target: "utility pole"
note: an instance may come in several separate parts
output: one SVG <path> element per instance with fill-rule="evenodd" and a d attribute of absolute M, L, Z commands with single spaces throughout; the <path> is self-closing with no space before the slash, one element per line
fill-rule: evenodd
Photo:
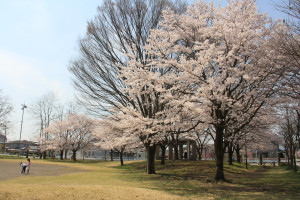
<path fill-rule="evenodd" d="M 22 114 L 21 127 L 20 131 L 19 146 L 19 152 L 18 156 L 20 156 L 21 148 L 21 144 L 20 146 L 21 142 L 21 135 L 22 131 L 23 119 L 25 107 L 26 108 L 28 107 L 24 104 L 22 104 L 22 106 L 21 110 L 23 110 Z"/>
<path fill-rule="evenodd" d="M 245 151 L 246 157 L 245 155 L 246 161 L 246 169 L 248 169 L 248 161 L 247 148 L 247 143 L 246 132 L 245 135 Z"/>

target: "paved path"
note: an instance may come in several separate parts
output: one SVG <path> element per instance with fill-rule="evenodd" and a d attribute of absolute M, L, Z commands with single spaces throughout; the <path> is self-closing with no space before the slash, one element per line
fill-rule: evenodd
<path fill-rule="evenodd" d="M 50 164 L 44 163 L 46 164 L 36 163 L 32 159 L 31 165 L 30 172 L 28 176 L 55 176 L 62 174 L 78 172 L 82 172 L 85 170 L 79 170 L 75 168 L 72 168 L 60 165 Z M 20 164 L 21 160 L 17 160 L 12 159 L 14 160 L 0 160 L 0 181 L 12 178 L 14 178 L 22 176 L 26 176 L 28 175 L 22 175 L 20 174 L 21 170 L 21 168 Z M 26 163 L 24 159 L 21 161 Z"/>

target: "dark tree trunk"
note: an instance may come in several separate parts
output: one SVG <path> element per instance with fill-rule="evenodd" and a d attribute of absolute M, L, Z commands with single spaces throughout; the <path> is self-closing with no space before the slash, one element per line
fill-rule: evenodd
<path fill-rule="evenodd" d="M 204 146 L 205 145 L 201 144 L 200 143 L 199 148 L 196 148 L 198 155 L 198 159 L 201 160 L 202 160 L 202 157 Z"/>
<path fill-rule="evenodd" d="M 26 153 L 26 158 L 28 158 L 29 150 L 27 150 Z"/>
<path fill-rule="evenodd" d="M 146 149 L 147 153 L 147 174 L 155 174 L 155 159 L 156 145 L 145 144 Z"/>
<path fill-rule="evenodd" d="M 286 153 L 286 157 L 288 160 L 288 164 L 287 169 L 291 168 L 290 167 L 290 160 L 289 151 L 287 149 L 289 148 L 286 148 L 286 152 L 284 153 Z"/>
<path fill-rule="evenodd" d="M 161 147 L 160 145 L 162 153 L 161 158 L 161 165 L 165 165 L 165 157 L 166 147 L 167 146 L 163 145 Z"/>
<path fill-rule="evenodd" d="M 293 149 L 291 143 L 290 146 L 290 168 L 292 169 L 294 164 L 294 160 L 293 157 L 294 159 L 293 153 L 294 155 Z"/>
<path fill-rule="evenodd" d="M 73 161 L 77 161 L 76 156 L 76 154 L 77 150 L 72 150 L 73 154 L 72 159 Z"/>
<path fill-rule="evenodd" d="M 280 165 L 281 159 L 280 154 L 281 153 L 277 152 L 277 162 L 278 168 Z"/>
<path fill-rule="evenodd" d="M 259 165 L 261 166 L 263 164 L 262 153 L 259 153 Z"/>
<path fill-rule="evenodd" d="M 113 161 L 113 156 L 114 152 L 112 148 L 110 153 L 111 157 L 111 161 Z"/>
<path fill-rule="evenodd" d="M 65 159 L 67 159 L 67 154 L 68 150 L 66 148 L 65 153 Z"/>
<path fill-rule="evenodd" d="M 238 144 L 236 148 L 235 148 L 237 160 L 238 163 L 241 163 L 241 159 L 239 146 Z"/>
<path fill-rule="evenodd" d="M 224 155 L 223 142 L 223 134 L 224 128 L 220 127 L 216 127 L 216 134 L 214 146 L 215 147 L 215 151 L 216 163 L 217 169 L 215 177 L 215 180 L 225 180 L 223 168 Z"/>
<path fill-rule="evenodd" d="M 178 148 L 178 144 L 175 144 L 174 147 L 175 160 L 179 160 L 179 153 Z"/>
<path fill-rule="evenodd" d="M 292 155 L 294 163 L 293 162 L 294 166 L 293 164 L 294 172 L 297 172 L 297 168 L 296 157 L 295 148 L 293 148 L 293 157 Z"/>
<path fill-rule="evenodd" d="M 233 163 L 233 153 L 234 153 L 233 149 L 233 145 L 230 143 L 228 146 L 228 155 L 229 165 L 232 165 Z"/>
<path fill-rule="evenodd" d="M 123 151 L 125 150 L 121 149 L 120 154 L 120 162 L 122 167 L 124 165 L 123 158 Z"/>
<path fill-rule="evenodd" d="M 63 160 L 63 156 L 64 150 L 61 150 L 60 153 L 60 160 Z"/>
<path fill-rule="evenodd" d="M 201 160 L 202 160 L 202 154 L 200 150 L 200 148 L 197 153 L 198 153 L 198 159 Z"/>
<path fill-rule="evenodd" d="M 46 153 L 48 152 L 44 151 L 43 154 L 43 159 L 46 159 Z"/>

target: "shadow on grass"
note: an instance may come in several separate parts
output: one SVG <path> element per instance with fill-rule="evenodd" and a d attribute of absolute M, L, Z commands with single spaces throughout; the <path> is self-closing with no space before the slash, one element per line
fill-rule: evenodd
<path fill-rule="evenodd" d="M 141 187 L 169 192 L 175 194 L 185 196 L 209 196 L 214 195 L 214 198 L 235 199 L 242 199 L 246 198 L 257 199 L 282 199 L 283 196 L 286 199 L 293 199 L 300 189 L 300 178 L 299 174 L 294 174 L 290 171 L 280 168 L 273 169 L 269 168 L 263 168 L 259 166 L 249 166 L 246 170 L 244 164 L 236 163 L 232 165 L 224 164 L 224 171 L 227 181 L 223 182 L 218 182 L 213 179 L 216 171 L 215 163 L 212 161 L 167 161 L 165 165 L 160 165 L 158 161 L 156 164 L 156 174 L 152 175 L 146 175 L 146 162 L 142 161 L 130 163 L 124 166 L 118 166 L 113 168 L 123 169 L 122 172 L 124 175 L 123 179 L 128 180 L 134 180 L 141 183 Z"/>

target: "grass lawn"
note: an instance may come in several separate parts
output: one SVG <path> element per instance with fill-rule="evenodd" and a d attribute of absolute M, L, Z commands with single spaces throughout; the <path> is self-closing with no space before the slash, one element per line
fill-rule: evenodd
<path fill-rule="evenodd" d="M 299 199 L 300 191 L 300 173 L 294 173 L 284 168 L 272 168 L 268 169 L 257 166 L 251 166 L 246 170 L 243 164 L 234 163 L 234 166 L 225 165 L 225 176 L 228 181 L 224 182 L 214 182 L 215 164 L 211 161 L 167 161 L 166 166 L 161 166 L 157 161 L 157 174 L 148 176 L 145 172 L 145 162 L 125 162 L 126 166 L 119 166 L 119 162 L 79 162 L 73 163 L 69 161 L 32 160 L 32 170 L 34 173 L 34 165 L 51 169 L 64 167 L 74 170 L 64 172 L 64 174 L 59 173 L 48 176 L 38 176 L 37 172 L 33 175 L 13 177 L 0 182 L 0 199 L 106 199 L 195 199 Z M 14 159 L 0 159 L 0 170 L 7 170 L 1 168 L 1 162 L 14 165 L 18 161 Z"/>

